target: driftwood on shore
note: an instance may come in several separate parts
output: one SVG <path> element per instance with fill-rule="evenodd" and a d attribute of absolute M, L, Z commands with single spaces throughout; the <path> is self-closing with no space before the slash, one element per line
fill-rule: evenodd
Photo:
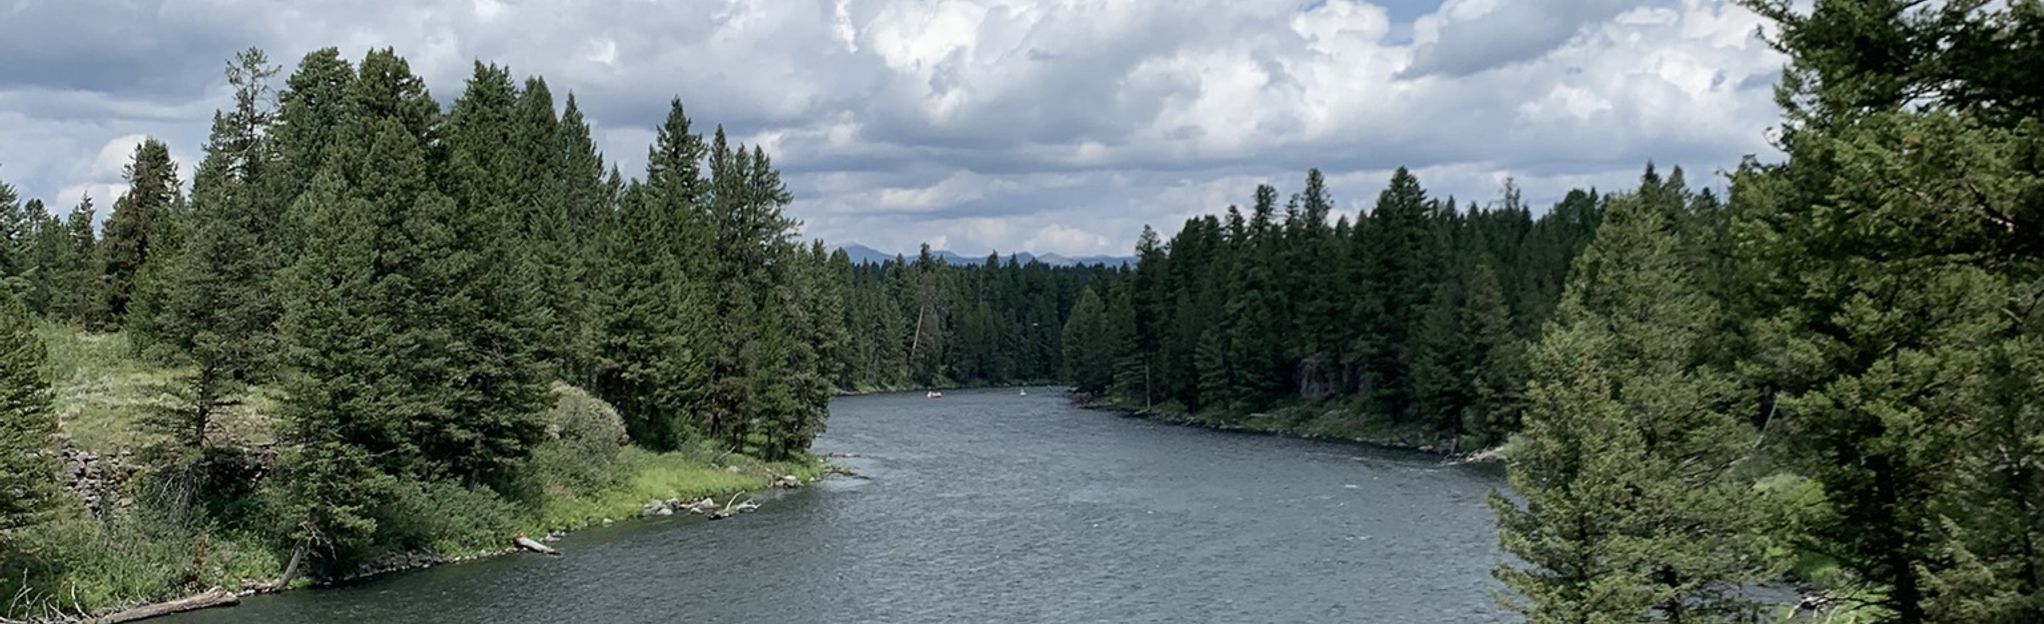
<path fill-rule="evenodd" d="M 287 588 L 291 582 L 296 576 L 309 545 L 305 541 L 301 541 L 294 546 L 290 559 L 279 578 L 274 582 L 256 588 L 257 593 L 273 593 L 282 591 Z"/>
<path fill-rule="evenodd" d="M 540 554 L 557 556 L 561 553 L 553 548 L 531 539 L 525 536 L 521 535 L 515 538 L 514 543 L 521 549 Z"/>
<path fill-rule="evenodd" d="M 709 519 L 714 520 L 727 518 L 739 513 L 752 511 L 759 508 L 759 504 L 750 500 L 738 502 L 739 494 L 734 494 L 731 499 L 721 506 L 712 509 L 708 514 Z"/>
<path fill-rule="evenodd" d="M 204 593 L 176 600 L 137 607 L 91 620 L 94 624 L 119 624 L 143 620 L 196 610 L 238 604 L 242 598 L 237 594 L 220 588 L 216 588 Z"/>
<path fill-rule="evenodd" d="M 1458 465 L 1502 462 L 1506 460 L 1503 446 L 1499 446 L 1464 455 L 1452 455 L 1443 462 L 1452 465 Z"/>

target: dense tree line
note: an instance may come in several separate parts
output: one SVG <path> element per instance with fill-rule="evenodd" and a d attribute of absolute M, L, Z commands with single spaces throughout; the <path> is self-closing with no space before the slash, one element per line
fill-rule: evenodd
<path fill-rule="evenodd" d="M 1068 369 L 1079 389 L 1140 405 L 1201 415 L 1207 421 L 1226 425 L 1265 410 L 1300 403 L 1342 406 L 1351 421 L 1379 421 L 1457 442 L 1492 443 L 1516 429 L 1525 375 L 1522 352 L 1554 307 L 1570 262 L 1594 233 L 1607 200 L 1593 190 L 1576 191 L 1536 218 L 1509 184 L 1500 200 L 1485 206 L 1429 197 L 1417 178 L 1401 168 L 1368 212 L 1354 220 L 1332 217 L 1333 201 L 1318 170 L 1309 172 L 1302 190 L 1280 206 L 1276 188 L 1260 185 L 1248 214 L 1232 206 L 1225 215 L 1191 218 L 1168 243 L 1147 229 L 1137 243 L 1138 265 L 1125 277 L 1087 290 L 1066 326 Z M 1686 194 L 1679 170 L 1665 182 L 1649 170 L 1647 184 Z M 1716 205 L 1706 193 L 1697 201 Z"/>
<path fill-rule="evenodd" d="M 916 258 L 855 265 L 840 251 L 831 260 L 846 289 L 843 326 L 849 331 L 835 382 L 840 389 L 852 390 L 1043 383 L 1064 379 L 1065 323 L 1086 284 L 1111 279 L 1120 271 L 1103 265 L 1057 267 L 991 254 L 982 263 L 953 265 L 933 256 L 926 244 Z"/>
<path fill-rule="evenodd" d="M 0 281 L 9 293 L 0 327 L 0 373 L 8 377 L 0 461 L 8 467 L 6 527 L 32 519 L 50 470 L 14 470 L 52 457 L 47 387 L 28 383 L 39 361 L 30 315 L 93 329 L 125 329 L 142 356 L 178 366 L 174 405 L 149 423 L 165 435 L 150 456 L 177 485 L 180 511 L 251 493 L 222 473 L 241 474 L 253 452 L 216 445 L 212 419 L 261 384 L 280 390 L 278 472 L 287 485 L 294 555 L 333 575 L 406 543 L 394 501 L 433 483 L 515 498 L 532 448 L 549 434 L 540 414 L 554 402 L 547 385 L 558 380 L 580 385 L 620 408 L 632 441 L 658 451 L 707 444 L 772 460 L 799 455 L 823 429 L 827 400 L 846 373 L 846 272 L 818 245 L 796 240 L 797 223 L 782 213 L 791 198 L 764 149 L 732 144 L 720 127 L 705 137 L 675 100 L 649 151 L 644 176 L 630 180 L 606 165 L 573 94 L 559 108 L 544 79 L 515 80 L 507 68 L 478 63 L 459 97 L 445 111 L 405 60 L 386 48 L 352 63 L 331 48 L 312 52 L 277 86 L 278 68 L 253 49 L 228 64 L 234 103 L 217 114 L 187 196 L 167 146 L 152 139 L 138 146 L 123 174 L 129 187 L 96 233 L 90 197 L 62 220 L 0 184 Z"/>

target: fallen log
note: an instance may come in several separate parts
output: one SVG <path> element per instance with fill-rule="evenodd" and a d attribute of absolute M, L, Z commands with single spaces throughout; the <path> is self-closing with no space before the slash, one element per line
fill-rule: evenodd
<path fill-rule="evenodd" d="M 238 594 L 219 588 L 215 588 L 204 593 L 176 600 L 137 607 L 98 618 L 91 621 L 97 624 L 121 624 L 214 607 L 236 605 L 242 600 Z"/>
<path fill-rule="evenodd" d="M 541 554 L 557 556 L 560 555 L 559 551 L 522 535 L 515 537 L 514 543 L 521 549 Z"/>

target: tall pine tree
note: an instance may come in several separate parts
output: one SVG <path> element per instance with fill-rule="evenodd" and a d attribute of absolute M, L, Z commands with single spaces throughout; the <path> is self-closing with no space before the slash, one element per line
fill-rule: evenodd
<path fill-rule="evenodd" d="M 27 309 L 6 289 L 0 289 L 0 496 L 0 540 L 0 548 L 5 548 L 8 534 L 13 530 L 39 522 L 46 516 L 57 495 L 54 437 L 57 432 L 57 418 L 51 407 L 50 389 L 43 376 L 45 350 Z"/>
<path fill-rule="evenodd" d="M 174 242 L 163 240 L 171 234 L 182 197 L 176 167 L 165 144 L 151 137 L 138 144 L 123 171 L 123 178 L 128 187 L 126 193 L 116 201 L 107 222 L 103 249 L 107 279 L 107 310 L 115 320 L 124 319 L 137 290 L 137 281 L 153 254 L 167 251 L 159 248 Z"/>
<path fill-rule="evenodd" d="M 1739 420 L 1741 391 L 1729 373 L 1701 366 L 1703 339 L 1719 311 L 1699 290 L 1669 215 L 1631 198 L 1617 202 L 1595 242 L 1579 260 L 1555 320 L 1533 351 L 1524 444 L 1514 453 L 1508 474 L 1519 499 L 1493 495 L 1505 549 L 1522 562 L 1500 566 L 1496 573 L 1519 598 L 1506 603 L 1535 622 L 1576 623 L 1644 620 L 1713 621 L 1749 613 L 1737 591 L 1756 576 L 1743 532 L 1745 487 L 1725 474 L 1750 445 L 1751 434 Z"/>

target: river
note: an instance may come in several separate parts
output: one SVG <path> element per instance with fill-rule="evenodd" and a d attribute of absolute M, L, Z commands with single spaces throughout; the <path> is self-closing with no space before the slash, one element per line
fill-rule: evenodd
<path fill-rule="evenodd" d="M 406 622 L 473 623 L 856 622 L 1489 622 L 1500 618 L 1490 596 L 1501 588 L 1488 572 L 1502 557 L 1484 494 L 1503 483 L 1493 469 L 1441 466 L 1434 457 L 1339 444 L 1177 427 L 1072 407 L 1060 393 L 1038 388 L 1023 397 L 1010 390 L 958 391 L 932 401 L 919 393 L 840 398 L 833 403 L 830 430 L 815 446 L 865 478 L 839 478 L 767 499 L 761 511 L 718 522 L 683 516 L 630 522 L 574 533 L 556 544 L 566 556 L 517 555 L 382 577 L 355 585 L 252 598 L 239 607 L 188 614 L 165 622 L 303 623 Z"/>

